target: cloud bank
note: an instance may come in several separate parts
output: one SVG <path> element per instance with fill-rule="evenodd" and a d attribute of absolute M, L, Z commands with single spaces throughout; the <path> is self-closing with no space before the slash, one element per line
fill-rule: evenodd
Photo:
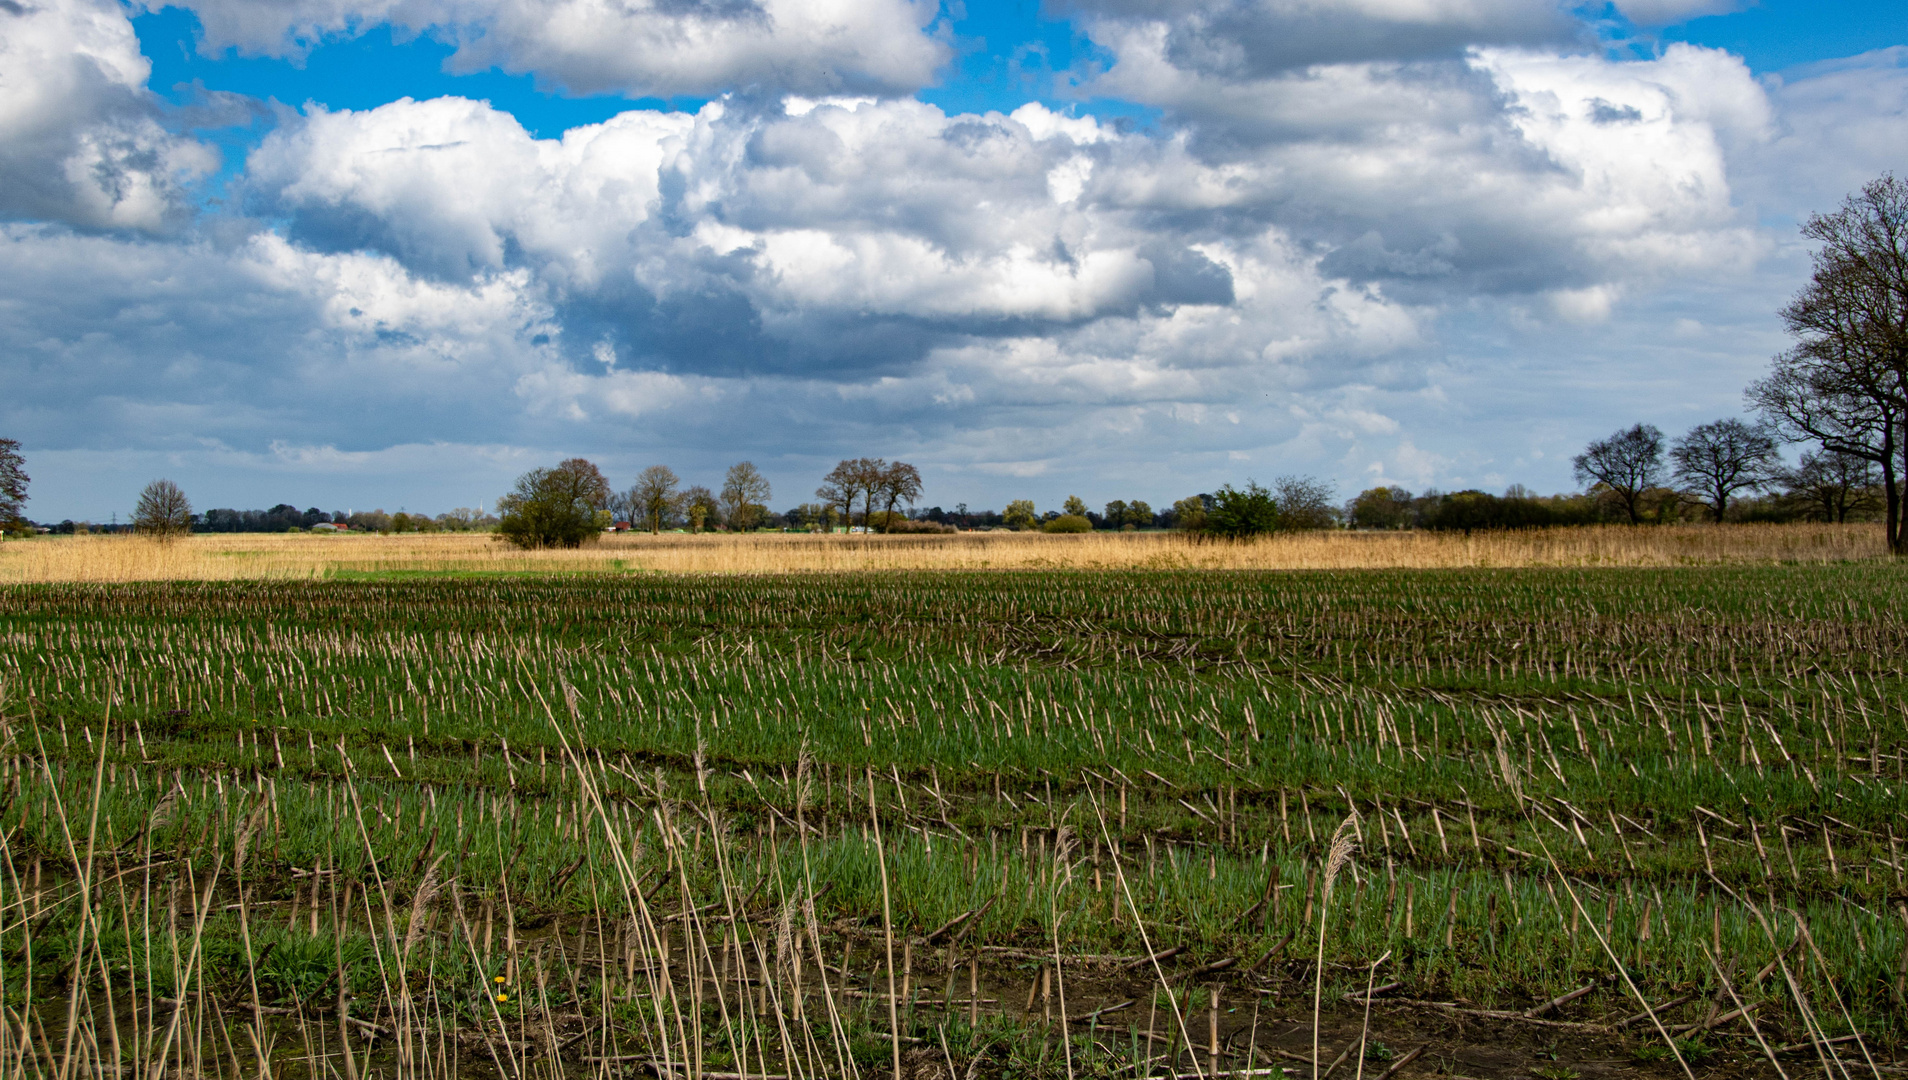
<path fill-rule="evenodd" d="M 194 210 L 189 185 L 218 159 L 154 103 L 123 11 L 64 2 L 0 14 L 0 50 L 22 77 L 0 87 L 0 319 L 14 387 L 0 421 L 64 462 L 111 453 L 219 476 L 363 489 L 363 459 L 411 460 L 430 484 L 500 485 L 537 452 L 588 452 L 630 472 L 661 454 L 692 468 L 752 455 L 799 499 L 815 466 L 852 452 L 910 456 L 941 482 L 933 501 L 995 501 L 1033 481 L 1111 495 L 1137 484 L 1182 493 L 1244 475 L 1301 469 L 1361 482 L 1563 484 L 1568 449 L 1640 407 L 1624 382 L 1672 363 L 1688 370 L 1658 405 L 1722 411 L 1774 341 L 1768 317 L 1795 247 L 1766 221 L 1838 198 L 1903 144 L 1908 60 L 1892 51 L 1774 81 L 1722 51 L 1673 44 L 1650 60 L 1616 60 L 1581 47 L 1585 28 L 1560 6 L 1523 0 L 1078 2 L 1071 10 L 1106 58 L 1069 76 L 1077 91 L 1158 108 L 1159 123 L 1134 127 L 1036 104 L 954 115 L 910 96 L 947 57 L 931 6 L 680 3 L 493 8 L 449 3 L 198 5 L 208 44 L 281 55 L 379 21 L 453 37 L 459 64 L 528 70 L 566 87 L 723 94 L 694 113 L 638 109 L 543 140 L 489 104 L 457 97 L 285 114 L 228 186 L 228 210 Z M 1635 325 L 1703 326 L 1698 301 L 1728 310 L 1731 328 L 1677 336 Z M 1655 3 L 1624 12 L 1641 23 L 1696 8 Z M 1563 400 L 1543 398 L 1598 367 Z"/>

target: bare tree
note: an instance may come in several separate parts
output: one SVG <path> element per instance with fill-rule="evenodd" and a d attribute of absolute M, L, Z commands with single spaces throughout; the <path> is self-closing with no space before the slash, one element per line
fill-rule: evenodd
<path fill-rule="evenodd" d="M 885 513 L 882 532 L 891 530 L 896 505 L 904 502 L 911 506 L 920 497 L 923 486 L 922 477 L 914 465 L 898 461 L 876 471 L 870 490 L 883 505 Z"/>
<path fill-rule="evenodd" d="M 1281 476 L 1274 481 L 1273 490 L 1278 510 L 1279 528 L 1283 530 L 1311 530 L 1337 527 L 1339 520 L 1335 489 L 1330 483 L 1308 476 Z"/>
<path fill-rule="evenodd" d="M 11 439 L 0 439 L 0 527 L 22 518 L 30 478 L 23 469 L 24 461 L 19 452 L 19 442 Z"/>
<path fill-rule="evenodd" d="M 640 519 L 652 534 L 659 533 L 666 520 L 676 509 L 679 498 L 676 490 L 680 481 L 677 475 L 665 465 L 654 465 L 645 469 L 622 499 L 632 518 L 632 523 Z"/>
<path fill-rule="evenodd" d="M 756 527 L 763 515 L 767 501 L 773 495 L 769 482 L 751 462 L 744 461 L 730 467 L 726 475 L 720 499 L 722 511 L 730 526 L 739 531 L 749 531 Z"/>
<path fill-rule="evenodd" d="M 1822 451 L 1803 453 L 1796 468 L 1783 471 L 1779 479 L 1786 489 L 1783 495 L 1784 501 L 1802 508 L 1813 517 L 1832 522 L 1846 522 L 1850 514 L 1871 512 L 1881 504 L 1874 493 L 1880 482 L 1880 471 L 1873 461 L 1853 455 Z"/>
<path fill-rule="evenodd" d="M 1775 357 L 1770 375 L 1750 385 L 1746 398 L 1789 439 L 1815 441 L 1824 451 L 1866 460 L 1879 468 L 1883 497 L 1884 525 L 1888 548 L 1898 554 L 1902 552 L 1900 472 L 1904 427 L 1908 427 L 1908 410 L 1890 389 L 1888 372 L 1882 366 L 1852 350 L 1797 347 Z"/>
<path fill-rule="evenodd" d="M 864 528 L 872 528 L 873 516 L 873 508 L 879 496 L 887 468 L 887 462 L 880 458 L 859 458 L 854 461 L 864 499 L 864 507 L 861 520 Z"/>
<path fill-rule="evenodd" d="M 132 524 L 138 533 L 166 542 L 191 531 L 193 513 L 190 503 L 181 489 L 169 479 L 159 479 L 150 483 L 143 489 L 134 512 Z"/>
<path fill-rule="evenodd" d="M 1885 539 L 1891 554 L 1906 555 L 1900 480 L 1908 450 L 1908 183 L 1887 174 L 1850 198 L 1835 213 L 1811 216 L 1802 232 L 1821 245 L 1814 253 L 1811 280 L 1781 314 L 1797 345 L 1774 358 L 1771 375 L 1749 387 L 1748 398 L 1788 439 L 1815 441 L 1828 451 L 1856 456 L 1879 465 L 1883 490 Z"/>
<path fill-rule="evenodd" d="M 1661 431 L 1652 425 L 1638 424 L 1631 428 L 1593 442 L 1573 460 L 1575 476 L 1583 483 L 1601 483 L 1619 498 L 1632 524 L 1641 522 L 1640 504 L 1644 493 L 1660 484 L 1663 472 L 1663 437 Z"/>
<path fill-rule="evenodd" d="M 864 511 L 862 519 L 865 525 L 872 510 L 875 489 L 886 466 L 885 460 L 865 458 L 844 459 L 824 477 L 822 486 L 815 493 L 825 504 L 842 506 L 847 523 L 851 529 L 854 523 L 853 504 L 858 497 L 864 499 Z"/>
<path fill-rule="evenodd" d="M 825 516 L 824 531 L 832 531 L 832 523 L 835 507 L 841 507 L 844 514 L 852 525 L 851 511 L 852 505 L 860 490 L 854 483 L 846 468 L 850 462 L 843 461 L 825 477 L 823 482 L 814 492 Z"/>
<path fill-rule="evenodd" d="M 606 477 L 594 463 L 582 458 L 572 458 L 560 462 L 554 471 L 561 480 L 570 496 L 596 510 L 606 509 L 612 495 L 612 489 Z"/>
<path fill-rule="evenodd" d="M 1697 426 L 1675 442 L 1670 452 L 1676 478 L 1688 486 L 1706 504 L 1715 522 L 1723 522 L 1729 502 L 1738 492 L 1762 487 L 1779 469 L 1777 440 L 1765 426 L 1747 424 L 1739 419 L 1729 418 Z"/>

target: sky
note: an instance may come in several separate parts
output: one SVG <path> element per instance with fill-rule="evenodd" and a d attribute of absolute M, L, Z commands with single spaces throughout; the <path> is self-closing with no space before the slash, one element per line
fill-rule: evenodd
<path fill-rule="evenodd" d="M 1799 224 L 1885 172 L 1908 170 L 1908 4 L 1840 0 L 740 0 L 205 0 L 163 8 L 105 0 L 0 0 L 0 436 L 21 441 L 35 520 L 113 520 L 152 478 L 174 479 L 198 507 L 444 510 L 492 504 L 525 469 L 584 455 L 621 487 L 657 462 L 714 488 L 731 462 L 751 459 L 772 480 L 776 510 L 804 502 L 837 459 L 866 456 L 913 461 L 925 477 L 924 505 L 1152 501 L 1296 473 L 1330 480 L 1343 498 L 1369 487 L 1574 490 L 1570 459 L 1587 441 L 1642 421 L 1670 433 L 1742 412 L 1742 390 L 1785 344 L 1778 311 L 1809 273 Z"/>

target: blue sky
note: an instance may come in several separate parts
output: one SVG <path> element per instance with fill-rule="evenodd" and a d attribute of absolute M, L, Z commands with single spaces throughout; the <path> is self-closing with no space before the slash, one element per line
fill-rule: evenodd
<path fill-rule="evenodd" d="M 223 91 L 298 108 L 311 101 L 335 109 L 370 109 L 402 97 L 421 99 L 452 95 L 481 99 L 510 114 L 530 132 L 549 138 L 578 125 L 599 123 L 629 109 L 698 109 L 707 97 L 634 98 L 615 93 L 584 95 L 572 93 L 559 81 L 531 73 L 507 74 L 495 67 L 467 74 L 446 70 L 453 47 L 427 33 L 396 32 L 387 24 L 356 35 L 335 35 L 296 57 L 241 55 L 237 46 L 205 49 L 202 24 L 190 9 L 166 7 L 133 16 L 142 52 L 152 61 L 151 90 L 176 106 L 190 105 L 205 91 Z M 1158 111 L 1127 101 L 1085 98 L 1061 92 L 1074 65 L 1104 64 L 1107 59 L 1067 18 L 1045 11 L 1038 2 L 1006 0 L 942 7 L 933 29 L 948 36 L 954 55 L 933 82 L 914 95 L 949 112 L 1010 111 L 1033 99 L 1055 107 L 1146 122 Z M 265 125 L 250 125 L 223 144 L 241 153 L 261 136 Z"/>
<path fill-rule="evenodd" d="M 623 483 L 658 460 L 707 483 L 735 458 L 755 459 L 792 506 L 839 456 L 898 456 L 922 466 L 930 504 L 1173 499 L 1227 482 L 1309 472 L 1349 495 L 1366 486 L 1570 489 L 1569 456 L 1588 439 L 1642 419 L 1671 431 L 1740 411 L 1740 391 L 1783 343 L 1774 312 L 1807 271 L 1794 223 L 1901 161 L 1908 137 L 1908 4 L 1649 0 L 1576 8 L 1555 0 L 1205 0 L 921 3 L 727 0 L 598 8 L 585 0 L 210 0 L 149 11 L 106 0 L 63 0 L 0 17 L 0 292 L 9 399 L 0 403 L 0 432 L 25 443 L 36 518 L 109 518 L 155 475 L 176 478 L 200 506 L 449 507 L 492 501 L 523 468 L 582 453 Z"/>
<path fill-rule="evenodd" d="M 1748 4 L 1741 10 L 1700 17 L 1660 29 L 1652 36 L 1661 41 L 1682 41 L 1723 49 L 1741 56 L 1758 73 L 1769 73 L 1899 45 L 1908 40 L 1908 7 L 1875 0 L 1820 0 L 1809 3 L 1788 2 Z"/>
<path fill-rule="evenodd" d="M 697 109 L 706 97 L 632 98 L 616 94 L 576 95 L 551 78 L 490 69 L 461 75 L 446 70 L 453 48 L 428 33 L 397 32 L 385 24 L 356 35 L 335 35 L 299 57 L 241 56 L 236 46 L 206 49 L 200 20 L 189 8 L 165 7 L 132 16 L 141 50 L 152 62 L 150 88 L 175 105 L 191 104 L 201 88 L 299 107 L 310 100 L 334 109 L 368 109 L 404 97 L 422 99 L 450 95 L 487 100 L 535 134 L 552 137 L 574 126 L 601 122 L 627 109 Z M 1069 73 L 1076 65 L 1102 67 L 1111 59 L 1066 16 L 1035 0 L 942 4 L 935 28 L 950 35 L 956 56 L 917 97 L 950 112 L 1010 111 L 1033 99 L 1052 107 L 1144 122 L 1158 114 L 1143 104 L 1064 93 Z M 1638 27 L 1612 6 L 1595 11 L 1595 30 L 1616 55 L 1650 55 L 1672 40 L 1725 49 L 1739 56 L 1760 75 L 1908 43 L 1908 5 L 1862 0 L 1772 0 L 1664 26 Z M 263 133 L 256 124 L 221 144 L 240 154 Z"/>

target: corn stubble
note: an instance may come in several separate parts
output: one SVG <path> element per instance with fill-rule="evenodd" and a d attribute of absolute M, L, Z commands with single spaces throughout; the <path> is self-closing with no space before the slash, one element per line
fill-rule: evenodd
<path fill-rule="evenodd" d="M 36 586 L 0 589 L 0 1076 L 525 1077 L 652 1075 L 688 1080 L 831 1077 L 1409 1075 L 1449 1066 L 1450 1042 L 1379 1058 L 1370 1024 L 1421 1030 L 1460 1019 L 1475 1038 L 1572 1037 L 1628 1044 L 1680 1073 L 1706 1062 L 1773 1076 L 1884 1074 L 1902 1045 L 1908 940 L 1903 858 L 1905 587 L 1892 566 L 1431 573 L 918 574 Z"/>

